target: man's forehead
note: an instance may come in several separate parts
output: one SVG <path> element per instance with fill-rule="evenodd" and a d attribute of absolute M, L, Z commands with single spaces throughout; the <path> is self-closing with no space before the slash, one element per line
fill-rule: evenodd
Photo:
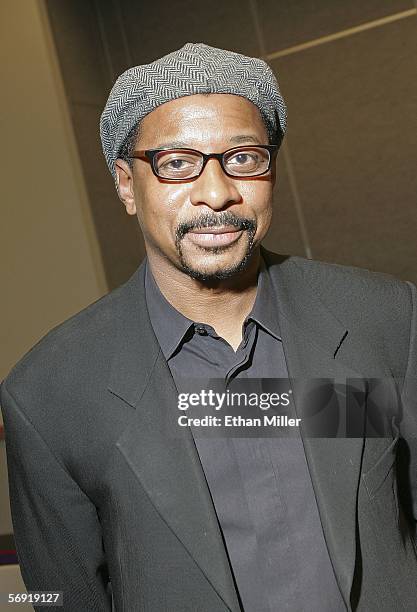
<path fill-rule="evenodd" d="M 262 118 L 260 112 L 254 103 L 244 97 L 239 95 L 219 93 L 207 93 L 203 94 L 194 94 L 180 97 L 169 101 L 159 106 L 146 115 L 142 121 L 145 125 L 150 122 L 162 120 L 168 121 L 175 121 L 179 118 L 187 118 L 202 119 L 233 116 L 244 120 L 246 116 Z"/>
<path fill-rule="evenodd" d="M 196 94 L 172 100 L 160 106 L 147 115 L 142 121 L 140 133 L 143 138 L 161 136 L 165 142 L 163 146 L 184 146 L 185 141 L 218 135 L 220 139 L 229 141 L 234 144 L 246 141 L 259 143 L 259 136 L 265 134 L 266 128 L 258 108 L 254 104 L 243 97 L 229 94 Z"/>

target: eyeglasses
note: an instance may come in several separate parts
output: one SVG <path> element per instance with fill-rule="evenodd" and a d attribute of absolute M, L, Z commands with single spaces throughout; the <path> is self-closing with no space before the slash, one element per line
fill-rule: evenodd
<path fill-rule="evenodd" d="M 256 177 L 267 173 L 270 169 L 271 163 L 279 149 L 279 145 L 269 145 L 240 146 L 232 148 L 222 153 L 205 154 L 197 150 L 185 148 L 137 150 L 133 152 L 130 158 L 142 159 L 149 162 L 155 176 L 170 181 L 182 181 L 196 178 L 201 175 L 209 159 L 214 158 L 218 160 L 226 176 L 243 178 Z"/>

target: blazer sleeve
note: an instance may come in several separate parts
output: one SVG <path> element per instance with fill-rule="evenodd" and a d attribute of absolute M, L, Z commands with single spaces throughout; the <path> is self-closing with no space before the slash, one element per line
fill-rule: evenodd
<path fill-rule="evenodd" d="M 62 612 L 86 611 L 93 612 L 112 611 L 111 590 L 102 540 L 101 528 L 95 506 L 52 452 L 6 387 L 3 380 L 0 397 L 4 423 L 11 512 L 17 553 L 23 580 L 28 591 L 63 591 L 63 606 L 59 608 Z M 35 610 L 46 610 L 45 606 L 34 606 Z"/>

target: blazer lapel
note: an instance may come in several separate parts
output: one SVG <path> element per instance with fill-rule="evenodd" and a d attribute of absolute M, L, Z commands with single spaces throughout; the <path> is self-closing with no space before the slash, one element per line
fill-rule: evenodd
<path fill-rule="evenodd" d="M 229 609 L 235 611 L 240 609 L 226 553 L 214 508 L 190 429 L 177 426 L 177 390 L 150 323 L 144 292 L 144 263 L 119 291 L 120 303 L 118 322 L 118 347 L 113 360 L 108 389 L 135 409 L 131 422 L 115 444 L 145 490 L 163 519 L 175 533 Z"/>
<path fill-rule="evenodd" d="M 292 257 L 287 258 L 263 250 L 264 257 L 269 264 L 272 282 L 277 286 L 279 323 L 290 381 L 294 379 L 293 394 L 296 412 L 301 418 L 311 410 L 311 392 L 313 379 L 321 378 L 332 379 L 340 389 L 344 388 L 346 380 L 350 379 L 359 395 L 365 392 L 366 377 L 388 377 L 389 374 L 368 345 L 362 342 L 359 330 L 349 329 L 339 321 L 321 300 L 309 277 Z M 364 431 L 357 433 L 358 438 L 343 436 L 343 422 L 337 437 L 312 437 L 302 432 L 304 448 L 328 549 L 338 583 L 347 606 L 350 611 L 350 594 L 355 566 L 356 548 L 356 515 L 357 497 L 364 441 Z M 365 422 L 363 401 L 348 407 L 358 411 L 356 422 Z M 338 398 L 343 403 L 343 391 Z"/>

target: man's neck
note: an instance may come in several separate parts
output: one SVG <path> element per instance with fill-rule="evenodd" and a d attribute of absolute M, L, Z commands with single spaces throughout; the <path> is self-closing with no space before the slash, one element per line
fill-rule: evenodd
<path fill-rule="evenodd" d="M 213 282 L 207 282 L 194 279 L 180 270 L 163 260 L 148 253 L 148 262 L 156 282 L 163 295 L 178 311 L 191 320 L 208 324 L 214 328 L 218 334 L 227 340 L 235 350 L 240 343 L 242 336 L 241 332 L 243 322 L 252 309 L 256 297 L 258 273 L 261 259 L 259 248 L 253 255 L 247 268 L 233 277 Z"/>

